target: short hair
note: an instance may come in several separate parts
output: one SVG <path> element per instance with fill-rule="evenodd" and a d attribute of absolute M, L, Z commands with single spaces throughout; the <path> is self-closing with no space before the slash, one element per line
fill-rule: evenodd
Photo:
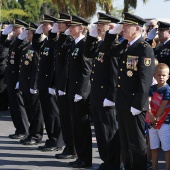
<path fill-rule="evenodd" d="M 165 69 L 167 69 L 168 70 L 168 74 L 169 74 L 169 66 L 167 64 L 163 63 L 159 63 L 156 67 L 155 69 L 155 73 L 160 70 Z"/>

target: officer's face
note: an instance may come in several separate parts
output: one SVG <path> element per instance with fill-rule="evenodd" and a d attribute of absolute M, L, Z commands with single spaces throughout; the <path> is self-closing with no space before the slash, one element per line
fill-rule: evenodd
<path fill-rule="evenodd" d="M 105 35 L 106 31 L 109 30 L 109 24 L 107 23 L 99 23 L 101 24 L 97 24 L 98 35 L 101 36 Z"/>
<path fill-rule="evenodd" d="M 23 27 L 13 27 L 13 31 L 12 29 L 13 33 L 13 37 L 15 37 L 19 36 L 20 32 L 21 34 L 24 29 Z"/>
<path fill-rule="evenodd" d="M 162 29 L 158 29 L 158 34 L 160 42 L 163 42 L 167 40 L 170 36 L 170 31 L 168 30 Z"/>
<path fill-rule="evenodd" d="M 126 39 L 130 42 L 132 39 L 133 41 L 135 34 L 136 36 L 137 26 L 136 25 L 130 24 L 123 24 L 123 35 L 125 38 Z"/>
<path fill-rule="evenodd" d="M 62 22 L 63 23 L 58 23 L 58 25 L 60 32 L 64 32 L 68 27 L 66 23 Z"/>
<path fill-rule="evenodd" d="M 169 69 L 167 68 L 162 68 L 164 69 L 160 69 L 155 72 L 154 76 L 158 83 L 158 85 L 162 85 L 161 86 L 165 85 L 167 81 L 169 78 Z"/>
<path fill-rule="evenodd" d="M 52 24 L 48 22 L 44 22 L 42 27 L 43 31 L 43 32 L 47 37 L 48 35 L 49 30 L 51 30 L 53 26 L 52 25 Z"/>
<path fill-rule="evenodd" d="M 33 35 L 33 31 L 29 30 L 28 30 L 27 34 L 27 38 L 29 42 L 32 42 Z"/>
<path fill-rule="evenodd" d="M 71 36 L 74 36 L 72 37 L 76 38 L 83 32 L 83 28 L 82 25 L 72 25 L 69 27 Z"/>

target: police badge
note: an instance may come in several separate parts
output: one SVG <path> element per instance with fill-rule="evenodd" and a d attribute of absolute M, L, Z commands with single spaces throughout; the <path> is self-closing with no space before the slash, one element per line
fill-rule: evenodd
<path fill-rule="evenodd" d="M 146 66 L 150 66 L 151 64 L 151 58 L 144 58 L 144 65 Z"/>

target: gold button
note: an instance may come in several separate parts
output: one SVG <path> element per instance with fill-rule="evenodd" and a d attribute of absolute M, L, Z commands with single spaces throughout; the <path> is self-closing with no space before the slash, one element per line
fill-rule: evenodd
<path fill-rule="evenodd" d="M 78 83 L 77 81 L 76 84 Z"/>
<path fill-rule="evenodd" d="M 14 71 L 11 72 L 14 73 Z"/>
<path fill-rule="evenodd" d="M 46 77 L 48 76 L 47 74 Z"/>
<path fill-rule="evenodd" d="M 122 62 L 125 63 L 125 61 Z"/>
<path fill-rule="evenodd" d="M 100 87 L 103 88 L 103 86 Z"/>
<path fill-rule="evenodd" d="M 120 71 L 124 70 L 122 69 L 121 67 Z"/>
<path fill-rule="evenodd" d="M 120 85 L 117 86 L 120 87 Z"/>
<path fill-rule="evenodd" d="M 120 75 L 118 78 L 119 79 L 121 79 Z"/>
<path fill-rule="evenodd" d="M 95 63 L 93 66 L 95 67 Z"/>
<path fill-rule="evenodd" d="M 22 63 L 22 60 L 21 61 Z"/>
<path fill-rule="evenodd" d="M 94 74 L 94 71 L 91 72 Z"/>
<path fill-rule="evenodd" d="M 90 80 L 93 81 L 93 79 Z"/>
<path fill-rule="evenodd" d="M 136 95 L 134 93 L 131 95 Z"/>
<path fill-rule="evenodd" d="M 30 77 L 27 78 L 30 79 Z"/>
<path fill-rule="evenodd" d="M 76 59 L 76 57 L 73 58 Z"/>

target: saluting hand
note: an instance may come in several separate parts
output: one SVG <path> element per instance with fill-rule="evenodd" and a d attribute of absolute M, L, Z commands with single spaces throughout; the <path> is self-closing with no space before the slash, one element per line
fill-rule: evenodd
<path fill-rule="evenodd" d="M 94 37 L 98 37 L 98 35 L 97 24 L 91 24 L 90 28 L 88 29 L 90 29 L 89 34 L 90 36 Z"/>
<path fill-rule="evenodd" d="M 13 29 L 13 25 L 11 24 L 9 25 L 4 29 L 2 33 L 3 35 L 7 35 L 12 32 Z"/>
<path fill-rule="evenodd" d="M 48 88 L 48 90 L 49 94 L 54 95 L 56 95 L 56 93 L 55 89 L 51 88 Z"/>
<path fill-rule="evenodd" d="M 43 24 L 39 25 L 35 32 L 35 33 L 40 34 L 44 33 L 43 32 L 43 27 L 42 29 Z"/>
<path fill-rule="evenodd" d="M 59 32 L 59 28 L 58 23 L 54 23 L 54 24 L 51 31 L 53 33 L 55 33 Z"/>
<path fill-rule="evenodd" d="M 115 103 L 105 98 L 103 102 L 103 107 L 108 107 L 115 106 Z"/>
<path fill-rule="evenodd" d="M 70 29 L 69 28 L 65 30 L 64 34 L 66 35 L 70 35 Z"/>
<path fill-rule="evenodd" d="M 109 30 L 109 34 L 118 34 L 122 31 L 123 27 L 123 24 L 117 24 L 113 27 L 115 28 Z"/>
<path fill-rule="evenodd" d="M 82 96 L 81 96 L 77 94 L 74 96 L 74 102 L 78 102 L 78 101 L 82 100 Z"/>
<path fill-rule="evenodd" d="M 37 94 L 38 92 L 38 90 L 36 88 L 35 90 L 30 88 L 30 93 L 33 94 Z"/>
<path fill-rule="evenodd" d="M 22 33 L 17 37 L 21 40 L 22 40 L 26 38 L 27 36 L 28 31 L 26 30 L 22 31 Z"/>
<path fill-rule="evenodd" d="M 157 34 L 157 28 L 153 28 L 148 34 L 147 39 L 152 40 L 154 39 Z"/>

